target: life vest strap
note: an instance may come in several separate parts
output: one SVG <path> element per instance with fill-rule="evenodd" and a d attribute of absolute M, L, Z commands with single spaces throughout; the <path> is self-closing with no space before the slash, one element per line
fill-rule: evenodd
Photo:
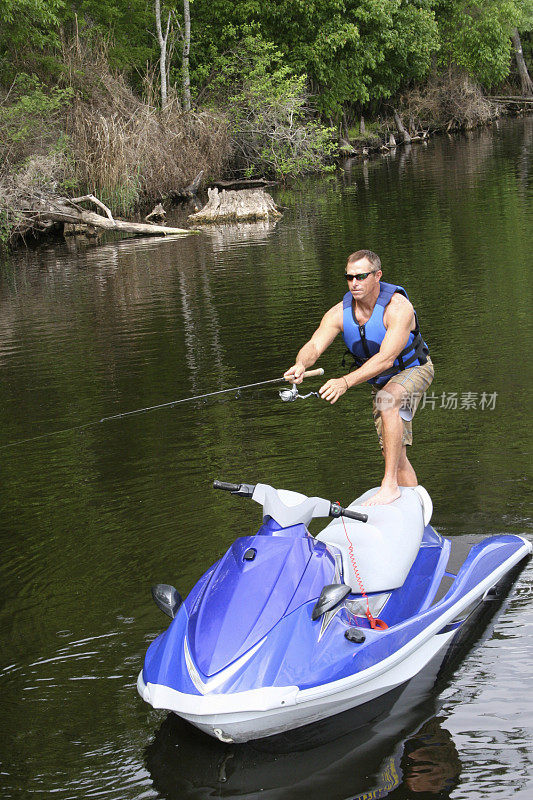
<path fill-rule="evenodd" d="M 391 377 L 409 367 L 414 361 L 418 361 L 420 365 L 426 364 L 428 359 L 428 350 L 422 338 L 420 330 L 417 332 L 411 344 L 407 345 L 401 352 L 396 360 L 396 364 L 379 374 L 373 380 L 379 380 L 385 377 Z M 350 350 L 346 348 L 342 360 L 342 366 L 346 367 L 346 356 L 351 356 L 353 360 L 353 364 L 350 368 L 351 371 L 364 365 L 370 356 L 363 358 L 357 356 Z"/>

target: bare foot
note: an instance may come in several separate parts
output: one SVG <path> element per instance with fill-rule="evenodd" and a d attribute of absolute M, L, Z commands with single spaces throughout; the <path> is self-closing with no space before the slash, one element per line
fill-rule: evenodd
<path fill-rule="evenodd" d="M 402 495 L 400 490 L 397 485 L 396 487 L 382 487 L 377 493 L 366 500 L 361 504 L 365 506 L 384 505 L 390 503 L 399 498 Z"/>

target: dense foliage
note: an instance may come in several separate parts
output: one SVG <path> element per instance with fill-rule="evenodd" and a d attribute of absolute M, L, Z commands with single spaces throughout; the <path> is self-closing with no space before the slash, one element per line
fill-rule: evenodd
<path fill-rule="evenodd" d="M 531 0 L 461 0 L 436 0 L 435 10 L 439 23 L 441 43 L 439 58 L 441 64 L 453 64 L 463 68 L 488 88 L 505 79 L 509 73 L 511 62 L 511 35 L 513 28 L 520 25 L 531 12 Z"/>
<path fill-rule="evenodd" d="M 531 30 L 533 26 L 533 0 L 269 0 L 195 0 L 190 3 L 191 30 L 190 67 L 193 112 L 214 114 L 216 133 L 227 131 L 227 143 L 218 150 L 224 153 L 224 168 L 282 176 L 323 168 L 331 154 L 332 144 L 341 123 L 389 110 L 401 93 L 410 90 L 421 93 L 428 75 L 461 74 L 476 80 L 485 91 L 507 79 L 513 64 L 511 36 L 516 28 L 523 33 L 525 58 L 531 57 Z M 120 151 L 123 164 L 135 162 L 136 155 L 124 156 L 123 141 L 127 141 L 133 120 L 146 119 L 151 137 L 157 124 L 165 125 L 189 107 L 181 104 L 186 0 L 161 0 L 161 22 L 170 33 L 165 43 L 170 101 L 163 121 L 157 122 L 160 45 L 156 34 L 154 0 L 3 0 L 0 6 L 0 170 L 34 154 L 70 150 L 65 143 L 70 136 L 72 161 L 90 163 L 94 155 L 83 150 L 90 140 L 85 126 L 81 144 L 74 139 L 76 128 L 69 123 L 80 109 L 104 131 L 121 130 L 121 142 L 107 142 L 105 152 Z M 80 54 L 106 52 L 101 84 L 113 86 L 112 74 L 147 107 L 131 115 L 131 105 L 113 108 L 113 90 L 102 91 L 98 79 L 85 80 L 90 60 Z M 141 175 L 144 162 L 124 178 L 125 184 L 151 191 Z M 172 131 L 190 130 L 181 121 Z M 115 165 L 117 175 L 128 168 Z M 164 141 L 164 129 L 155 137 Z M 99 54 L 94 64 L 104 64 Z M 95 185 L 104 180 L 100 172 Z M 212 170 L 222 168 L 219 160 Z M 89 173 L 82 180 L 90 183 Z"/>
<path fill-rule="evenodd" d="M 247 0 L 193 0 L 191 62 L 194 92 L 200 97 L 215 73 L 220 76 L 228 59 L 252 29 L 255 36 L 276 47 L 293 76 L 304 75 L 319 110 L 333 117 L 346 107 L 387 98 L 414 81 L 425 78 L 434 63 L 458 65 L 489 87 L 507 77 L 511 61 L 510 33 L 515 26 L 526 32 L 533 27 L 533 0 L 273 0 L 267 3 Z M 57 78 L 61 76 L 61 42 L 77 33 L 87 36 L 101 35 L 111 42 L 109 51 L 113 66 L 129 73 L 130 81 L 139 85 L 147 66 L 154 68 L 157 61 L 153 3 L 142 0 L 4 0 L 0 6 L 0 80 L 7 87 L 20 71 L 30 70 L 44 77 L 47 71 Z M 179 79 L 182 0 L 166 0 L 161 11 L 164 18 L 171 12 L 170 61 L 171 84 Z"/>
<path fill-rule="evenodd" d="M 401 85 L 426 74 L 431 64 L 431 55 L 438 48 L 437 25 L 431 7 L 433 0 L 419 0 L 415 3 L 405 0 L 281 0 L 263 5 L 237 0 L 231 6 L 224 0 L 199 0 L 194 9 L 201 30 L 202 44 L 195 57 L 198 78 L 203 77 L 206 66 L 201 55 L 209 52 L 213 61 L 217 60 L 227 47 L 231 49 L 239 39 L 243 25 L 254 24 L 267 41 L 274 42 L 282 53 L 285 61 L 296 73 L 306 75 L 318 109 L 328 116 L 336 117 L 347 104 L 363 103 L 391 96 Z M 213 24 L 213 19 L 223 19 L 228 22 L 221 30 Z"/>

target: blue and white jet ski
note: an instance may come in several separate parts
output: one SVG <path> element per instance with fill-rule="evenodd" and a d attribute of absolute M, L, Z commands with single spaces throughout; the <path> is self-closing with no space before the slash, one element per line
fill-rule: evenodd
<path fill-rule="evenodd" d="M 209 568 L 183 602 L 175 587 L 160 583 L 151 590 L 156 604 L 173 619 L 168 629 L 150 644 L 137 684 L 139 695 L 156 709 L 169 709 L 222 742 L 241 742 L 281 733 L 362 705 L 410 680 L 449 644 L 475 608 L 509 572 L 532 552 L 532 543 L 516 535 L 494 535 L 473 546 L 456 575 L 448 571 L 450 543 L 429 525 L 433 505 L 424 487 L 402 488 L 400 498 L 387 505 L 365 507 L 361 503 L 377 489 L 370 490 L 345 509 L 330 501 L 268 486 L 214 482 L 214 486 L 263 505 L 263 523 L 255 535 L 238 538 L 219 561 Z M 312 518 L 334 517 L 315 539 L 307 529 Z"/>

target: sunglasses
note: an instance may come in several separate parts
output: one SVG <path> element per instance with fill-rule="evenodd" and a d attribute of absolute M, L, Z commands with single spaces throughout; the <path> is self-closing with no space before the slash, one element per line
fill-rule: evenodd
<path fill-rule="evenodd" d="M 369 275 L 374 274 L 375 271 L 372 271 L 368 272 L 356 274 L 353 274 L 345 273 L 345 276 L 348 281 L 356 280 L 358 281 L 362 281 L 366 279 Z"/>

